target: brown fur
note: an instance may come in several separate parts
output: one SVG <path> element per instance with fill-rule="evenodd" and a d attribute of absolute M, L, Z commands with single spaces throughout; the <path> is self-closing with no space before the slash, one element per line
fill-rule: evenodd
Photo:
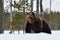
<path fill-rule="evenodd" d="M 38 33 L 43 32 L 51 34 L 51 31 L 47 23 L 46 24 L 46 20 L 45 22 L 41 17 L 37 16 L 32 12 L 29 12 L 27 15 L 31 18 L 32 22 L 30 23 L 27 22 L 26 25 L 26 29 L 25 27 L 26 31 L 25 29 L 26 33 L 33 33 L 31 32 L 35 33 Z"/>

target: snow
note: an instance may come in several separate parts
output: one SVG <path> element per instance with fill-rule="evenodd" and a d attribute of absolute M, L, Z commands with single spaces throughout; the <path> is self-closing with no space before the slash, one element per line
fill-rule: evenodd
<path fill-rule="evenodd" d="M 32 34 L 26 33 L 28 34 L 24 33 L 22 32 L 24 31 L 20 31 L 20 34 L 18 34 L 18 31 L 13 32 L 15 33 L 9 34 L 9 30 L 5 30 L 3 34 L 0 34 L 0 40 L 60 40 L 60 30 L 52 30 L 52 34 L 40 33 L 36 34 L 38 33 L 35 34 L 33 33 L 34 34 L 30 33 Z"/>

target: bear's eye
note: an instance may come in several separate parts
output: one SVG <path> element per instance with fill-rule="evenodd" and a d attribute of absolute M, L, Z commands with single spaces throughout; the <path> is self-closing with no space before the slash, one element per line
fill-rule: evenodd
<path fill-rule="evenodd" d="M 29 14 L 28 12 L 27 15 Z"/>

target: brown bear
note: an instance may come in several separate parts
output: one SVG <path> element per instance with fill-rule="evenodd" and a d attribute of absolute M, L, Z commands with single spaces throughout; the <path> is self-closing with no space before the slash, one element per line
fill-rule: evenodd
<path fill-rule="evenodd" d="M 30 12 L 28 13 L 27 14 L 26 19 L 26 23 L 25 32 L 28 33 L 38 33 L 42 32 L 46 33 L 51 34 L 51 29 L 50 29 L 48 24 L 45 22 L 47 21 L 45 21 L 41 18 L 33 13 L 34 12 Z"/>

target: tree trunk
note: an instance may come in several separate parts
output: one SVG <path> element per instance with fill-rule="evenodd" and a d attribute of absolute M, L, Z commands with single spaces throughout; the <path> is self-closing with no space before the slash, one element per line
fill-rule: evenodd
<path fill-rule="evenodd" d="M 12 23 L 12 0 L 10 0 L 10 11 L 11 9 L 10 18 L 10 22 Z M 12 33 L 12 25 L 11 23 L 10 25 L 10 32 L 8 33 Z"/>
<path fill-rule="evenodd" d="M 42 14 L 43 11 L 42 0 L 40 0 L 40 13 Z"/>
<path fill-rule="evenodd" d="M 39 14 L 39 0 L 35 0 L 37 1 L 37 11 L 36 9 L 38 16 Z"/>
<path fill-rule="evenodd" d="M 31 0 L 31 12 L 33 12 L 33 0 Z"/>
<path fill-rule="evenodd" d="M 2 0 L 0 0 L 0 33 L 3 33 L 3 26 L 1 25 L 3 25 L 2 21 L 3 11 L 3 4 Z"/>

